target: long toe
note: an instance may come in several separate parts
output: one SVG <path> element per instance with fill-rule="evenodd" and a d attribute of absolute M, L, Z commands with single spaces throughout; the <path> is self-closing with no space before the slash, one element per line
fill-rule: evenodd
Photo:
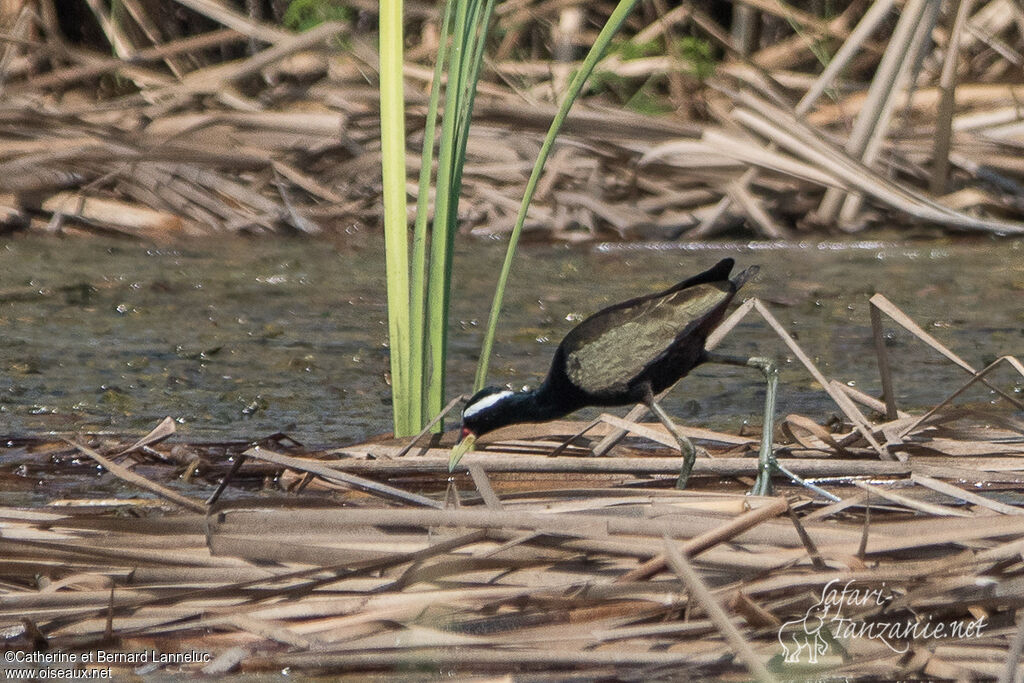
<path fill-rule="evenodd" d="M 751 491 L 751 495 L 765 496 L 769 496 L 773 495 L 772 475 L 776 468 L 776 464 L 774 456 L 770 456 L 767 463 L 759 467 L 759 471 L 754 486 Z"/>
<path fill-rule="evenodd" d="M 678 478 L 676 484 L 676 489 L 685 489 L 688 483 L 696 458 L 697 450 L 689 439 L 682 436 L 679 440 L 680 449 L 683 460 L 683 464 Z"/>

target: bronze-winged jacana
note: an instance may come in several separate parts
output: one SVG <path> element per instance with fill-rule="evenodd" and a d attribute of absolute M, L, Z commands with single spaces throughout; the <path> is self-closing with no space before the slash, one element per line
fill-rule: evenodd
<path fill-rule="evenodd" d="M 702 363 L 710 361 L 751 366 L 762 369 L 768 381 L 758 480 L 753 492 L 762 495 L 769 491 L 772 466 L 772 434 L 777 371 L 773 362 L 764 358 L 737 359 L 709 354 L 705 349 L 706 338 L 722 320 L 726 310 L 739 288 L 759 271 L 755 265 L 730 278 L 734 260 L 726 257 L 713 267 L 666 290 L 621 302 L 596 312 L 570 331 L 558 346 L 545 381 L 534 390 L 512 391 L 497 387 L 485 388 L 470 398 L 463 410 L 459 444 L 453 449 L 449 463 L 450 471 L 474 445 L 477 437 L 510 424 L 554 420 L 586 406 L 612 406 L 645 403 L 676 439 L 684 459 L 678 486 L 684 487 L 694 464 L 696 451 L 689 439 L 682 435 L 654 398 Z"/>

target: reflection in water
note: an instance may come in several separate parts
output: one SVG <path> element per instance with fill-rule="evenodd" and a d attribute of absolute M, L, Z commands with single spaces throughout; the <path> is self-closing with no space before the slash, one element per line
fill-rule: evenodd
<path fill-rule="evenodd" d="M 382 252 L 376 242 L 338 249 L 319 242 L 233 242 L 162 249 L 124 243 L 19 239 L 0 246 L 0 409 L 6 434 L 83 429 L 142 432 L 167 414 L 179 418 L 184 439 L 245 439 L 281 430 L 310 445 L 348 443 L 390 429 Z M 879 390 L 866 300 L 878 290 L 973 365 L 980 366 L 1005 353 L 1024 355 L 1024 242 L 968 242 L 771 244 L 625 245 L 580 249 L 557 246 L 523 246 L 515 267 L 492 367 L 491 383 L 537 384 L 543 377 L 557 342 L 580 318 L 612 302 L 666 287 L 730 254 L 740 268 L 759 262 L 763 273 L 743 294 L 762 297 L 826 374 L 876 396 Z M 469 390 L 492 290 L 505 247 L 501 242 L 463 242 L 457 249 L 449 395 Z M 664 404 L 684 424 L 734 429 L 746 419 L 758 423 L 762 386 L 755 372 L 705 365 L 681 383 Z M 887 325 L 901 408 L 925 408 L 959 384 L 964 374 L 894 325 Z M 719 348 L 733 354 L 772 354 L 784 359 L 779 411 L 824 419 L 835 409 L 763 323 L 749 316 Z"/>

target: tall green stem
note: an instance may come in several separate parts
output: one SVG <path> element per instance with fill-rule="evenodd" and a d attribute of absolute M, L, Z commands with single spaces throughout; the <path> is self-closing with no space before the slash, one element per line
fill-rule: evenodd
<path fill-rule="evenodd" d="M 529 179 L 509 243 L 493 299 L 474 384 L 476 390 L 482 389 L 486 382 L 498 319 L 513 260 L 532 197 L 556 137 L 568 114 L 569 110 L 581 91 L 586 81 L 603 55 L 614 36 L 639 0 L 620 0 L 587 55 L 581 67 L 572 80 L 548 131 Z"/>
<path fill-rule="evenodd" d="M 480 27 L 475 44 L 467 44 L 468 54 L 464 62 L 464 71 L 462 77 L 468 88 L 462 109 L 459 113 L 459 122 L 456 141 L 458 158 L 465 161 L 471 117 L 475 101 L 476 91 L 476 85 L 482 65 L 488 27 L 496 0 L 485 0 L 482 19 L 477 19 Z M 464 163 L 459 163 L 456 167 L 455 186 L 461 188 Z M 471 37 L 467 35 L 467 43 Z"/>
<path fill-rule="evenodd" d="M 427 324 L 428 363 L 426 369 L 426 414 L 437 414 L 443 406 L 445 390 L 445 362 L 447 350 L 447 328 L 449 311 L 452 258 L 457 221 L 457 209 L 460 190 L 456 183 L 459 177 L 458 168 L 462 163 L 461 150 L 457 142 L 458 116 L 464 100 L 466 84 L 461 81 L 466 50 L 470 4 L 480 0 L 457 0 L 448 72 L 449 78 L 446 89 L 436 183 L 436 198 L 431 242 L 428 281 Z"/>
<path fill-rule="evenodd" d="M 425 381 L 424 371 L 427 349 L 425 334 L 426 302 L 427 292 L 425 286 L 427 263 L 427 230 L 430 212 L 429 200 L 440 93 L 442 89 L 442 78 L 452 15 L 453 2 L 446 2 L 443 16 L 438 53 L 435 64 L 425 124 L 418 189 L 415 225 L 414 231 L 411 294 L 411 335 L 412 339 L 411 360 L 411 404 L 415 406 L 417 424 L 422 427 L 432 416 L 424 399 Z"/>
<path fill-rule="evenodd" d="M 403 53 L 402 0 L 381 0 L 379 41 L 380 63 L 380 102 L 383 194 L 390 355 L 394 426 L 396 437 L 416 433 L 418 420 L 411 402 L 409 362 L 411 346 L 409 308 L 409 265 L 406 196 L 405 133 L 403 86 Z"/>

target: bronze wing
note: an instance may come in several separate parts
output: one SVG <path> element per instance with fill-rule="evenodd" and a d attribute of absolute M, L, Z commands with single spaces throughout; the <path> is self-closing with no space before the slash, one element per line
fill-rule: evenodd
<path fill-rule="evenodd" d="M 665 353 L 690 326 L 694 327 L 733 297 L 735 291 L 728 281 L 699 284 L 655 298 L 638 301 L 627 307 L 613 307 L 595 314 L 573 329 L 562 342 L 566 360 L 566 374 L 575 385 L 586 392 L 600 394 L 621 389 Z"/>

